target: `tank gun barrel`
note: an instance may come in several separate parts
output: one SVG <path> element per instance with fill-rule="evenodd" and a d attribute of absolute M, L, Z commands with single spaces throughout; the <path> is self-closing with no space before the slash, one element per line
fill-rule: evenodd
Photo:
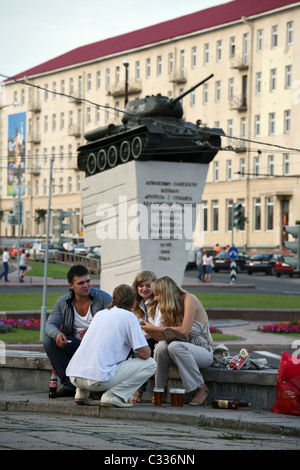
<path fill-rule="evenodd" d="M 184 92 L 176 98 L 169 100 L 168 105 L 170 107 L 172 107 L 179 101 L 188 94 L 192 92 L 195 89 L 203 84 L 214 76 L 214 74 L 212 74 L 210 75 L 191 88 Z"/>

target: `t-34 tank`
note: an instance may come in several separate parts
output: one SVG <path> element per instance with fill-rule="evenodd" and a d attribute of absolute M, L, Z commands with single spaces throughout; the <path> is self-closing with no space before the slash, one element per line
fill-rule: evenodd
<path fill-rule="evenodd" d="M 225 134 L 221 129 L 201 127 L 199 120 L 196 124 L 182 121 L 183 111 L 181 99 L 208 80 L 213 76 L 213 74 L 174 99 L 159 95 L 132 100 L 127 103 L 122 120 L 122 125 L 117 126 L 112 124 L 85 133 L 84 136 L 88 143 L 78 148 L 78 168 L 83 171 L 89 176 L 109 169 L 133 159 L 140 160 L 152 160 L 177 162 L 209 163 L 216 155 L 221 145 L 221 136 Z"/>

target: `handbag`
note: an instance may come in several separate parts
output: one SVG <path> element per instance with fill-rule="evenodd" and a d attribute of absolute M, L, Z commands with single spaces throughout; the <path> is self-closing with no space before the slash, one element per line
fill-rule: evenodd
<path fill-rule="evenodd" d="M 188 342 L 188 338 L 176 330 L 175 330 L 171 328 L 167 328 L 162 331 L 163 336 L 164 336 L 167 343 L 168 344 L 169 344 L 174 341 Z"/>

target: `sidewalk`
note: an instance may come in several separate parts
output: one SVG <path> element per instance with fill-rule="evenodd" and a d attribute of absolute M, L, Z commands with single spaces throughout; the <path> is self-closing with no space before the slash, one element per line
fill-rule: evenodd
<path fill-rule="evenodd" d="M 131 408 L 100 407 L 100 402 L 92 401 L 92 406 L 79 406 L 75 404 L 74 398 L 49 399 L 47 392 L 19 391 L 17 392 L 1 392 L 0 399 L 0 412 L 21 413 L 34 413 L 97 417 L 105 419 L 117 419 L 134 420 L 146 422 L 151 421 L 175 424 L 197 425 L 237 431 L 247 431 L 300 437 L 300 418 L 296 416 L 273 413 L 269 411 L 247 408 L 241 408 L 237 410 L 214 409 L 209 405 L 195 408 L 185 405 L 181 408 L 172 407 L 166 403 L 161 407 L 156 407 L 149 403 L 134 404 Z"/>

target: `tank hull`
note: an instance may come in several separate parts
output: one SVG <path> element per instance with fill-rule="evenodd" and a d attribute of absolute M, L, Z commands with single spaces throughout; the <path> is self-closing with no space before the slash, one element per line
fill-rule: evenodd
<path fill-rule="evenodd" d="M 201 128 L 196 125 L 169 118 L 164 120 L 137 123 L 132 126 L 116 126 L 110 125 L 85 135 L 86 139 L 91 139 L 88 143 L 78 148 L 78 168 L 85 173 L 87 177 L 100 172 L 106 171 L 118 165 L 123 164 L 131 160 L 151 160 L 177 162 L 181 161 L 193 163 L 210 163 L 221 147 L 221 136 L 225 133 L 220 129 Z"/>

